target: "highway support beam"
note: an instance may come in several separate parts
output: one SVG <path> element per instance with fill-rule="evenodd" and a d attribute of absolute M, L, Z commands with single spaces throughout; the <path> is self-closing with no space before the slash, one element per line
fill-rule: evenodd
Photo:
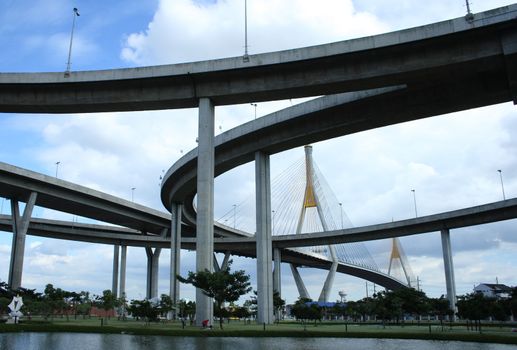
<path fill-rule="evenodd" d="M 214 212 L 214 124 L 215 108 L 213 102 L 207 98 L 200 98 L 199 105 L 198 141 L 197 186 L 196 251 L 196 272 L 207 270 L 213 272 L 214 230 L 213 232 Z M 201 326 L 204 320 L 209 320 L 210 324 L 213 318 L 213 303 L 212 298 L 207 297 L 200 289 L 196 289 L 196 325 Z"/>
<path fill-rule="evenodd" d="M 281 297 L 281 252 L 280 248 L 274 248 L 273 251 L 274 264 L 273 277 L 273 291 L 278 293 L 279 297 Z"/>
<path fill-rule="evenodd" d="M 11 198 L 11 207 L 13 230 L 13 234 L 11 256 L 8 280 L 8 285 L 13 291 L 21 287 L 23 267 L 25 244 L 26 236 L 29 225 L 32 212 L 36 202 L 37 196 L 37 192 L 31 192 L 24 208 L 23 216 L 21 218 L 20 215 L 19 204 L 17 200 Z"/>
<path fill-rule="evenodd" d="M 270 324 L 274 323 L 273 304 L 272 248 L 271 219 L 270 160 L 269 155 L 259 151 L 255 153 L 255 171 L 256 193 L 256 229 L 257 283 L 257 322 L 261 324 Z"/>
<path fill-rule="evenodd" d="M 150 299 L 158 297 L 158 283 L 159 261 L 159 257 L 161 252 L 161 248 L 155 248 L 153 253 L 153 249 L 149 247 L 145 247 L 147 258 L 147 273 L 146 294 L 146 298 Z"/>
<path fill-rule="evenodd" d="M 230 252 L 225 252 L 225 256 L 224 256 L 222 264 L 220 266 L 219 264 L 216 257 L 215 253 L 213 254 L 214 260 L 213 265 L 214 263 L 214 271 L 216 272 L 227 269 L 228 268 L 229 260 L 230 256 L 231 256 Z"/>
<path fill-rule="evenodd" d="M 311 299 L 309 294 L 306 288 L 302 278 L 300 274 L 299 273 L 298 268 L 294 264 L 290 264 L 291 269 L 294 280 L 298 290 L 299 296 L 300 298 Z"/>
<path fill-rule="evenodd" d="M 182 204 L 178 203 L 172 203 L 171 208 L 171 241 L 170 270 L 170 297 L 175 308 L 180 303 L 180 286 L 177 277 L 180 273 L 181 242 L 181 226 Z M 173 309 L 172 314 L 172 320 L 177 318 L 176 309 Z"/>
<path fill-rule="evenodd" d="M 119 288 L 119 297 L 124 298 L 126 297 L 126 275 L 127 253 L 127 246 L 122 244 L 121 248 L 120 261 L 120 274 L 119 279 L 120 277 Z"/>
<path fill-rule="evenodd" d="M 120 246 L 118 245 L 114 245 L 113 264 L 112 286 L 112 295 L 116 298 L 118 298 L 118 290 L 119 270 L 119 258 Z"/>
<path fill-rule="evenodd" d="M 446 283 L 447 297 L 449 301 L 449 307 L 454 313 L 452 317 L 454 321 L 456 318 L 455 314 L 457 310 L 456 303 L 456 290 L 454 272 L 452 253 L 451 243 L 450 238 L 450 233 L 449 229 L 441 229 L 441 238 L 443 255 L 444 263 L 445 275 Z"/>

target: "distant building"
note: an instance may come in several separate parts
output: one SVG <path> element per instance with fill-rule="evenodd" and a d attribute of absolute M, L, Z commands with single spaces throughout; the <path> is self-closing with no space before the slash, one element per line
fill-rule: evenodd
<path fill-rule="evenodd" d="M 474 287 L 474 293 L 482 293 L 485 297 L 494 298 L 509 298 L 512 292 L 512 288 L 507 286 L 503 284 L 498 284 L 482 283 Z"/>

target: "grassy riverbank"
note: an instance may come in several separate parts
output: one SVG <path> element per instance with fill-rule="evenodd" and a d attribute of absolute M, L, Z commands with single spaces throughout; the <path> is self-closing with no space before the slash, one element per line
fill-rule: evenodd
<path fill-rule="evenodd" d="M 322 323 L 302 325 L 296 322 L 282 322 L 278 324 L 270 325 L 247 324 L 239 321 L 234 321 L 224 324 L 224 329 L 220 330 L 217 323 L 213 329 L 204 329 L 194 326 L 187 325 L 183 328 L 181 322 L 167 322 L 146 324 L 142 322 L 132 320 L 124 321 L 112 319 L 102 325 L 100 319 L 59 319 L 51 321 L 38 320 L 26 321 L 17 325 L 7 324 L 0 324 L 0 332 L 67 332 L 102 333 L 174 336 L 194 336 L 205 337 L 209 336 L 232 337 L 313 337 L 366 338 L 388 338 L 467 341 L 512 344 L 517 344 L 517 332 L 512 332 L 512 327 L 484 326 L 481 332 L 467 330 L 466 325 L 442 326 L 435 324 L 420 324 L 390 325 L 385 327 L 377 324 L 362 324 Z"/>

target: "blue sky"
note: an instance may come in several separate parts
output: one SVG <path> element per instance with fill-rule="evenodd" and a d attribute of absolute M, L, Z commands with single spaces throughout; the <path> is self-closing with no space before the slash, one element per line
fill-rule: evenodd
<path fill-rule="evenodd" d="M 415 214 L 411 189 L 415 189 L 419 215 L 426 215 L 501 200 L 501 189 L 497 169 L 502 169 L 507 198 L 517 195 L 516 132 L 515 105 L 505 104 L 369 131 L 313 145 L 315 159 L 353 224 L 358 226 L 408 218 Z M 136 1 L 58 0 L 7 0 L 0 3 L 0 72 L 65 71 L 74 6 L 79 9 L 72 53 L 72 70 L 94 70 L 174 63 L 240 55 L 244 52 L 243 0 L 193 2 L 186 0 Z M 59 177 L 128 199 L 134 186 L 135 201 L 162 210 L 159 198 L 159 175 L 184 153 L 196 146 L 197 115 L 195 110 L 128 113 L 99 113 L 88 115 L 34 115 L 0 114 L 0 161 L 54 176 L 59 160 Z M 395 7 L 391 1 L 309 0 L 248 0 L 249 50 L 251 54 L 318 44 L 376 34 L 462 16 L 466 13 L 465 1 L 438 0 L 425 4 L 415 0 L 398 1 Z M 28 287 L 42 289 L 47 282 L 69 290 L 88 290 L 98 293 L 111 287 L 111 247 L 30 237 L 27 243 L 23 282 Z M 459 293 L 470 292 L 474 283 L 499 281 L 511 285 L 517 285 L 514 275 L 516 238 L 513 232 L 515 221 L 453 231 L 452 238 Z M 439 233 L 401 239 L 414 271 L 420 278 L 425 292 L 434 297 L 445 293 Z M 253 166 L 247 165 L 216 179 L 216 218 L 253 194 Z M 145 251 L 132 247 L 129 251 L 127 288 L 130 299 L 145 295 Z M 255 110 L 249 104 L 216 108 L 216 134 L 253 119 Z M 346 276 L 338 276 L 334 290 L 346 290 L 352 300 L 364 297 L 365 282 Z M 271 157 L 273 176 L 304 154 L 302 148 Z M 6 280 L 12 234 L 0 234 L 0 280 Z M 316 299 L 323 281 L 320 271 L 307 269 L 302 272 L 312 296 Z M 288 266 L 283 267 L 283 293 L 290 303 L 297 298 Z M 168 291 L 168 252 L 163 252 L 160 264 L 160 293 Z M 258 117 L 298 101 L 279 101 L 257 104 Z M 509 1 L 488 0 L 472 4 L 472 11 L 477 12 L 513 3 Z M 235 258 L 234 267 L 244 269 L 254 277 L 254 260 Z M 386 244 L 378 241 L 370 247 L 386 265 Z M 35 215 L 53 218 L 72 219 L 68 215 L 37 208 Z M 184 251 L 182 271 L 194 270 L 193 254 Z M 193 297 L 192 290 L 185 287 L 182 291 L 184 297 Z M 0 199 L 5 214 L 9 204 Z"/>

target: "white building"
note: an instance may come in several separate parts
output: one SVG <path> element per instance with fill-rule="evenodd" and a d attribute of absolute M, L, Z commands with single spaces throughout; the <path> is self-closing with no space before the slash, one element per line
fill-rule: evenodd
<path fill-rule="evenodd" d="M 484 296 L 490 298 L 509 298 L 512 292 L 512 288 L 507 286 L 503 284 L 498 284 L 482 283 L 474 287 L 474 292 L 479 293 L 483 293 Z"/>

